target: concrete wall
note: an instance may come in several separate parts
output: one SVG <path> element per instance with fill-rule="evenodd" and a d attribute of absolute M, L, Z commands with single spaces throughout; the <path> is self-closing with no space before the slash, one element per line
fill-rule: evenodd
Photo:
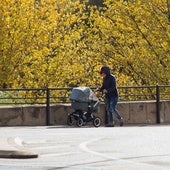
<path fill-rule="evenodd" d="M 46 125 L 46 107 L 44 106 L 23 106 L 3 107 L 1 105 L 0 110 L 0 126 L 42 126 Z M 155 124 L 156 122 L 156 105 L 155 101 L 142 101 L 140 102 L 119 102 L 118 105 L 118 109 L 120 113 L 124 118 L 125 124 Z M 73 111 L 70 105 L 71 104 L 59 104 L 51 106 L 50 111 L 50 124 L 53 125 L 66 125 L 67 123 L 67 115 L 68 113 Z M 170 101 L 161 101 L 160 104 L 160 117 L 161 123 L 170 123 Z M 101 104 L 100 107 L 96 113 L 94 113 L 95 115 L 100 117 L 102 120 L 102 125 L 104 125 L 106 120 L 105 119 L 105 109 L 104 104 Z M 116 123 L 118 123 L 117 121 L 116 119 Z"/>

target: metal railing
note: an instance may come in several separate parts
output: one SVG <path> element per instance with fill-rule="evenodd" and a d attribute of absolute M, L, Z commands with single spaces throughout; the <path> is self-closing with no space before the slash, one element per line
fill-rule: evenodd
<path fill-rule="evenodd" d="M 48 100 L 49 104 L 62 103 L 70 103 L 69 97 L 71 92 L 72 88 L 19 88 L 15 89 L 0 89 L 0 105 L 29 105 L 42 104 L 46 104 Z M 158 85 L 154 86 L 122 86 L 118 87 L 119 93 L 119 100 L 122 101 L 128 101 L 157 100 L 170 100 L 170 85 Z M 90 88 L 95 90 L 95 87 Z"/>
<path fill-rule="evenodd" d="M 7 89 L 0 89 L 0 106 L 5 105 L 46 105 L 47 125 L 49 124 L 50 106 L 51 104 L 62 103 L 70 103 L 69 97 L 71 92 L 72 88 L 25 88 L 9 89 L 5 88 Z M 154 100 L 156 101 L 157 115 L 157 122 L 160 123 L 160 101 L 163 100 L 170 100 L 170 85 L 158 85 L 154 86 L 122 86 L 118 87 L 119 93 L 119 100 L 122 101 L 139 101 Z M 90 88 L 95 90 L 95 87 Z"/>

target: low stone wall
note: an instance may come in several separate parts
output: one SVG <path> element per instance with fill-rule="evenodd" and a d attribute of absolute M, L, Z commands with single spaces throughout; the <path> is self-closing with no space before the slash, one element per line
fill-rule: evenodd
<path fill-rule="evenodd" d="M 42 126 L 46 125 L 46 107 L 44 106 L 20 106 L 2 107 L 1 105 L 0 110 L 0 126 Z M 154 101 L 143 101 L 139 102 L 119 102 L 118 105 L 118 109 L 120 113 L 124 118 L 125 124 L 153 124 L 157 123 L 156 120 L 156 102 Z M 52 105 L 50 108 L 50 125 L 66 125 L 67 123 L 67 117 L 68 113 L 73 111 L 73 110 L 70 105 L 71 104 L 55 104 L 57 105 Z M 161 123 L 170 123 L 170 101 L 161 101 L 160 104 L 160 117 Z M 104 104 L 101 104 L 98 110 L 94 115 L 99 116 L 102 120 L 102 125 L 104 125 L 106 120 L 105 119 L 105 108 Z"/>

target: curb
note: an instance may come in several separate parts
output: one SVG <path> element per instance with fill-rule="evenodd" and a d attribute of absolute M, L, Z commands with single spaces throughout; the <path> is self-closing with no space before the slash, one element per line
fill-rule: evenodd
<path fill-rule="evenodd" d="M 36 158 L 38 157 L 38 154 L 34 152 L 31 151 L 31 150 L 24 148 L 23 144 L 24 142 L 18 137 L 14 138 L 10 137 L 8 138 L 1 138 L 0 141 L 0 158 L 8 158 L 19 159 Z"/>
<path fill-rule="evenodd" d="M 17 151 L 11 150 L 6 151 L 8 150 L 0 150 L 0 158 L 8 158 L 21 159 L 36 158 L 38 157 L 38 154 L 28 151 L 19 151 L 15 150 Z"/>

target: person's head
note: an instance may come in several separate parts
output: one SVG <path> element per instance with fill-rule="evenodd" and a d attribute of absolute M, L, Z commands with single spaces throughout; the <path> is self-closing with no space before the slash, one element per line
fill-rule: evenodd
<path fill-rule="evenodd" d="M 100 74 L 104 77 L 108 75 L 110 75 L 110 68 L 107 66 L 103 66 L 100 71 Z"/>

